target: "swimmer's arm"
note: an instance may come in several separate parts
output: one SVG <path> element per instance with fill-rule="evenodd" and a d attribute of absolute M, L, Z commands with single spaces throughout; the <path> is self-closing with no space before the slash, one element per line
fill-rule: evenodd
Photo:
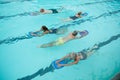
<path fill-rule="evenodd" d="M 49 32 L 50 31 L 45 31 L 44 34 L 48 34 Z"/>
<path fill-rule="evenodd" d="M 69 55 L 70 54 L 71 54 L 70 52 L 68 55 L 67 55 L 60 59 L 55 62 L 58 63 L 67 58 L 69 58 Z M 75 52 L 71 52 L 73 53 Z"/>
<path fill-rule="evenodd" d="M 78 63 L 80 60 L 78 57 L 75 61 L 67 64 L 63 64 L 63 66 L 70 66 Z"/>
<path fill-rule="evenodd" d="M 83 37 L 84 36 L 79 36 L 81 37 L 75 37 L 75 39 L 79 39 Z"/>
<path fill-rule="evenodd" d="M 49 33 L 49 31 L 47 31 L 41 34 L 38 34 L 38 37 L 44 36 L 44 35 Z"/>
<path fill-rule="evenodd" d="M 31 33 L 31 35 L 36 36 L 37 36 L 37 34 Z"/>
<path fill-rule="evenodd" d="M 46 34 L 43 33 L 41 34 L 36 35 L 39 37 L 40 37 Z"/>
<path fill-rule="evenodd" d="M 70 66 L 76 64 L 81 60 L 79 59 L 76 60 L 76 61 L 66 64 L 62 64 L 56 63 L 60 66 Z M 66 57 L 67 57 L 67 56 L 66 55 Z"/>
<path fill-rule="evenodd" d="M 60 64 L 60 66 L 70 66 L 78 63 L 80 61 L 74 61 L 74 62 L 67 64 Z"/>
<path fill-rule="evenodd" d="M 66 56 L 56 61 L 56 63 L 58 63 L 65 59 L 66 58 L 68 57 Z"/>
<path fill-rule="evenodd" d="M 34 34 L 40 32 L 42 30 L 36 30 L 38 31 L 32 32 L 30 33 L 34 36 L 38 36 L 38 34 Z"/>
<path fill-rule="evenodd" d="M 40 37 L 45 35 L 45 33 L 41 33 L 43 34 L 39 34 L 36 36 Z"/>

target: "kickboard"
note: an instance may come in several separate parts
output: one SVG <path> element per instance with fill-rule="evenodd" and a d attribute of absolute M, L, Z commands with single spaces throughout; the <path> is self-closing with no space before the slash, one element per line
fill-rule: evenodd
<path fill-rule="evenodd" d="M 38 34 L 39 36 L 40 32 L 28 32 L 28 35 L 26 36 L 33 37 L 37 37 L 33 35 L 32 34 L 32 33 L 37 34 Z"/>
<path fill-rule="evenodd" d="M 80 31 L 79 33 L 81 36 L 85 36 L 89 34 L 90 33 L 86 30 L 82 30 L 84 31 Z"/>
<path fill-rule="evenodd" d="M 81 16 L 83 17 L 88 15 L 88 13 L 86 12 L 84 13 L 82 13 Z"/>
<path fill-rule="evenodd" d="M 36 37 L 32 35 L 31 32 L 28 32 L 28 35 L 26 36 L 31 37 Z"/>
<path fill-rule="evenodd" d="M 56 60 L 52 62 L 52 67 L 53 65 L 54 69 L 60 69 L 64 67 L 64 66 L 59 67 L 56 63 L 57 60 Z M 63 60 L 58 64 L 65 64 L 67 63 Z"/>

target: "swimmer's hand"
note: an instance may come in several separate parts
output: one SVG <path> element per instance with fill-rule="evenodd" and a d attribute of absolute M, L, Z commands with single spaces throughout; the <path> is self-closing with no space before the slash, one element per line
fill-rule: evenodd
<path fill-rule="evenodd" d="M 58 64 L 60 63 L 56 64 L 60 67 L 64 66 L 64 64 Z"/>
<path fill-rule="evenodd" d="M 34 32 L 29 33 L 33 36 L 37 36 L 37 34 L 34 34 Z"/>

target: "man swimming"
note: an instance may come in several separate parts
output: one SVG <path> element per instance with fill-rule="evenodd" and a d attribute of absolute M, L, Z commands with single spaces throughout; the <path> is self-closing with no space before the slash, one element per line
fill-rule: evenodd
<path fill-rule="evenodd" d="M 61 12 L 61 9 L 46 9 L 42 8 L 41 10 L 40 8 L 40 13 L 47 14 L 53 14 Z"/>
<path fill-rule="evenodd" d="M 46 34 L 64 34 L 67 30 L 68 29 L 64 27 L 58 28 L 53 28 L 49 29 L 45 26 L 42 26 L 40 30 L 33 32 L 31 32 L 32 37 L 33 36 L 37 36 L 40 37 Z"/>
<path fill-rule="evenodd" d="M 66 36 L 62 38 L 61 36 L 58 40 L 45 44 L 44 44 L 40 46 L 37 47 L 41 48 L 51 47 L 54 46 L 61 45 L 67 42 L 75 39 L 79 39 L 87 35 L 88 33 L 88 31 L 86 30 L 82 31 L 74 31 L 70 33 Z M 80 36 L 77 36 L 79 32 Z"/>
<path fill-rule="evenodd" d="M 68 17 L 70 18 L 63 19 L 63 23 L 64 22 L 75 20 L 82 17 L 81 14 L 82 16 L 82 12 L 78 12 L 76 15 L 72 16 Z"/>
<path fill-rule="evenodd" d="M 30 14 L 33 15 L 39 15 L 40 13 L 43 14 L 55 14 L 61 12 L 62 12 L 62 11 L 64 7 L 60 7 L 62 8 L 54 9 L 46 9 L 42 8 L 38 11 L 36 11 Z"/>
<path fill-rule="evenodd" d="M 56 63 L 58 67 L 69 66 L 73 65 L 78 63 L 79 61 L 84 60 L 88 57 L 93 54 L 96 48 L 98 48 L 98 45 L 95 44 L 93 47 L 79 52 L 72 52 L 60 59 L 56 61 Z M 64 63 L 62 64 L 59 63 L 64 60 L 65 64 Z"/>

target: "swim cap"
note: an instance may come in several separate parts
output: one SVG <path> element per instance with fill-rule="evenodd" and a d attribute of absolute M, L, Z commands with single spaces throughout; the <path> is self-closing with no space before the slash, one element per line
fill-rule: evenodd
<path fill-rule="evenodd" d="M 77 31 L 73 31 L 72 35 L 75 36 L 79 33 Z"/>

